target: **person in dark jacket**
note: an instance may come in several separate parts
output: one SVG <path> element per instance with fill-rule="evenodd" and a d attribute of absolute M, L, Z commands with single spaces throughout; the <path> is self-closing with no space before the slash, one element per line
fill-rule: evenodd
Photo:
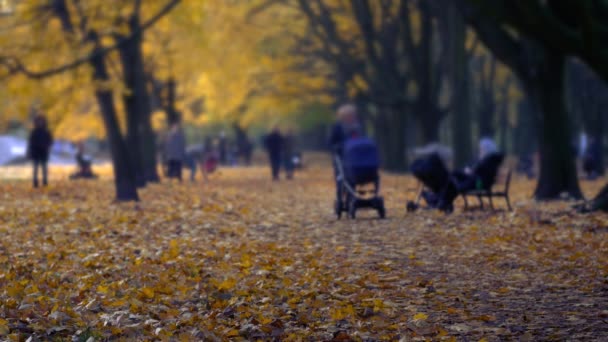
<path fill-rule="evenodd" d="M 180 181 L 182 181 L 182 169 L 184 160 L 186 156 L 186 141 L 184 132 L 179 122 L 175 122 L 171 127 L 165 143 L 165 152 L 168 164 L 168 178 L 176 178 Z"/>
<path fill-rule="evenodd" d="M 295 155 L 295 137 L 292 131 L 288 130 L 284 136 L 283 158 L 283 162 L 286 174 L 287 179 L 292 179 L 294 174 L 295 165 L 294 164 L 293 159 Z"/>
<path fill-rule="evenodd" d="M 38 171 L 40 169 L 42 173 L 42 182 L 43 186 L 48 186 L 48 163 L 51 147 L 53 143 L 53 138 L 47 126 L 47 119 L 42 115 L 38 115 L 34 120 L 34 128 L 31 133 L 28 140 L 28 158 L 32 160 L 33 164 L 33 186 L 38 188 L 39 184 Z"/>
<path fill-rule="evenodd" d="M 275 127 L 264 139 L 264 145 L 268 153 L 272 174 L 273 180 L 278 180 L 281 163 L 281 158 L 284 146 L 284 139 L 281 134 L 279 129 Z"/>
<path fill-rule="evenodd" d="M 358 120 L 356 106 L 352 104 L 344 104 L 337 109 L 337 120 L 332 127 L 329 138 L 329 146 L 332 154 L 341 159 L 342 158 L 344 143 L 349 139 L 359 137 L 363 135 L 361 126 Z M 332 158 L 334 169 L 334 175 L 336 179 L 336 194 L 337 198 L 342 198 L 340 180 L 337 179 L 338 171 L 336 163 L 332 156 Z"/>
<path fill-rule="evenodd" d="M 352 104 L 345 104 L 340 107 L 337 112 L 337 120 L 334 124 L 331 129 L 329 140 L 329 146 L 332 153 L 335 153 L 341 156 L 344 143 L 349 139 L 362 136 L 362 129 L 358 120 L 356 107 Z"/>

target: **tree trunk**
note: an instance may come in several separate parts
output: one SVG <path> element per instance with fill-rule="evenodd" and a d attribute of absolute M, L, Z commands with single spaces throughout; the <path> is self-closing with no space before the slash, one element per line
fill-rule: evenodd
<path fill-rule="evenodd" d="M 490 92 L 482 91 L 481 106 L 478 117 L 479 131 L 479 137 L 494 137 L 495 133 L 493 121 L 494 121 L 494 115 L 496 111 L 496 107 L 493 98 L 488 97 L 495 95 Z"/>
<path fill-rule="evenodd" d="M 536 136 L 538 129 L 537 119 L 540 115 L 537 111 L 538 107 L 532 105 L 529 95 L 527 93 L 518 105 L 517 114 L 517 124 L 513 132 L 513 142 L 515 153 L 519 156 L 527 157 L 533 155 L 536 150 L 537 141 Z"/>
<path fill-rule="evenodd" d="M 130 157 L 128 152 L 127 145 L 121 133 L 114 102 L 112 91 L 99 88 L 94 92 L 101 111 L 112 156 L 113 169 L 115 182 L 116 196 L 116 200 L 121 201 L 139 201 L 134 173 L 130 162 Z M 94 80 L 101 83 L 109 82 L 110 78 L 104 60 L 103 54 L 100 53 L 101 47 L 98 40 L 98 36 L 94 35 L 92 39 L 96 44 L 96 51 L 93 52 L 94 57 L 91 59 L 90 64 L 94 71 Z"/>
<path fill-rule="evenodd" d="M 535 192 L 535 198 L 540 200 L 559 199 L 564 192 L 570 197 L 578 199 L 583 198 L 580 190 L 577 175 L 571 128 L 564 100 L 565 88 L 565 56 L 544 50 L 543 63 L 539 65 L 537 77 L 528 87 L 533 100 L 538 107 L 541 115 L 539 128 L 540 176 Z"/>
<path fill-rule="evenodd" d="M 469 88 L 468 73 L 469 75 L 468 60 L 468 55 L 466 49 L 466 25 L 456 5 L 452 3 L 449 6 L 449 21 L 450 31 L 452 36 L 450 40 L 451 66 L 452 105 L 453 107 L 453 118 L 452 122 L 453 132 L 454 166 L 459 168 L 465 166 L 472 158 L 472 127 L 470 113 Z"/>
<path fill-rule="evenodd" d="M 393 107 L 386 107 L 379 109 L 382 111 L 379 116 L 380 124 L 376 131 L 376 138 L 380 146 L 382 162 L 383 168 L 390 171 L 403 172 L 407 170 L 408 164 L 406 152 L 407 148 L 405 135 L 406 129 L 405 125 L 406 121 L 405 111 L 399 106 Z"/>
<path fill-rule="evenodd" d="M 439 142 L 439 135 L 440 117 L 439 112 L 435 105 L 427 101 L 423 101 L 418 105 L 416 107 L 416 111 L 417 111 L 421 129 L 422 129 L 422 142 L 424 145 Z"/>
<path fill-rule="evenodd" d="M 160 178 L 157 171 L 156 158 L 156 145 L 155 138 L 151 123 L 151 111 L 150 98 L 146 84 L 146 76 L 142 46 L 142 35 L 136 33 L 140 25 L 138 15 L 134 15 L 128 20 L 132 36 L 130 40 L 122 44 L 119 50 L 121 58 L 125 83 L 130 92 L 123 96 L 128 116 L 128 138 L 131 149 L 132 160 L 136 165 L 136 177 L 138 186 L 145 186 L 146 182 L 159 182 Z"/>
<path fill-rule="evenodd" d="M 176 107 L 176 100 L 177 84 L 174 78 L 171 76 L 166 85 L 167 91 L 166 99 L 165 104 L 165 111 L 167 116 L 167 120 L 169 124 L 169 126 L 176 122 L 180 121 L 180 116 L 178 111 Z"/>

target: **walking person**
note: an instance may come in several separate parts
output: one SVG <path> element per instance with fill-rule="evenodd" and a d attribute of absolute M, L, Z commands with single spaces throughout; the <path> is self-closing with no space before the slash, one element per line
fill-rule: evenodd
<path fill-rule="evenodd" d="M 182 167 L 185 157 L 186 144 L 184 132 L 179 122 L 177 122 L 172 125 L 166 140 L 165 151 L 168 164 L 168 178 L 176 178 L 180 181 L 182 181 Z"/>
<path fill-rule="evenodd" d="M 284 136 L 283 143 L 284 147 L 283 148 L 283 162 L 286 174 L 286 179 L 293 179 L 294 171 L 295 167 L 294 164 L 293 159 L 295 155 L 295 138 L 293 132 L 289 129 Z"/>
<path fill-rule="evenodd" d="M 39 185 L 38 171 L 40 170 L 42 174 L 42 182 L 43 186 L 48 186 L 48 163 L 51 147 L 53 143 L 53 138 L 47 126 L 47 119 L 42 115 L 37 115 L 34 120 L 34 127 L 28 139 L 28 148 L 27 153 L 30 160 L 31 158 L 33 165 L 33 185 L 36 189 Z"/>
<path fill-rule="evenodd" d="M 342 157 L 344 144 L 348 139 L 360 137 L 363 135 L 362 128 L 358 120 L 357 109 L 355 105 L 351 104 L 344 104 L 338 108 L 336 113 L 337 119 L 331 129 L 329 140 L 329 146 L 332 154 L 341 159 Z M 341 186 L 338 177 L 338 168 L 334 159 L 334 175 L 336 179 L 336 195 L 338 199 L 342 198 Z"/>
<path fill-rule="evenodd" d="M 278 180 L 281 163 L 281 159 L 283 150 L 284 139 L 279 130 L 276 126 L 264 139 L 264 144 L 268 154 L 272 173 L 273 180 Z"/>
<path fill-rule="evenodd" d="M 205 140 L 203 149 L 202 162 L 200 166 L 203 176 L 204 181 L 207 181 L 210 174 L 216 171 L 219 163 L 219 153 L 215 143 L 211 138 L 207 137 Z"/>

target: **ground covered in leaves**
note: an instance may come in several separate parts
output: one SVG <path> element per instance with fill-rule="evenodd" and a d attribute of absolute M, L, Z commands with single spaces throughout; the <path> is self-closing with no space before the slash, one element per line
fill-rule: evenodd
<path fill-rule="evenodd" d="M 390 218 L 376 221 L 374 213 L 362 214 L 359 219 L 337 221 L 332 214 L 333 188 L 330 169 L 321 164 L 301 172 L 294 181 L 270 182 L 266 168 L 227 169 L 207 183 L 165 183 L 142 190 L 140 204 L 112 204 L 113 188 L 110 180 L 74 182 L 55 180 L 47 190 L 33 190 L 25 179 L 0 182 L 0 339 L 16 340 L 176 340 L 283 340 L 287 341 L 466 340 L 606 340 L 608 333 L 608 218 L 607 214 L 578 215 L 565 204 L 537 204 L 529 199 L 534 183 L 516 178 L 512 191 L 516 211 L 461 211 L 461 203 L 450 217 L 430 211 L 405 214 L 405 200 L 414 196 L 415 183 L 410 177 L 384 175 L 382 184 Z M 590 195 L 601 183 L 586 183 L 585 188 Z"/>

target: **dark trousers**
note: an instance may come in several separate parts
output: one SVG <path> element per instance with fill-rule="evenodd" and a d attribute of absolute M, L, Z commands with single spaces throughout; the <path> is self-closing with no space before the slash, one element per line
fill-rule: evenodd
<path fill-rule="evenodd" d="M 286 156 L 285 158 L 284 165 L 286 176 L 288 179 L 292 179 L 293 178 L 294 170 L 294 164 L 291 156 Z"/>
<path fill-rule="evenodd" d="M 271 156 L 269 156 L 272 175 L 273 180 L 277 180 L 279 179 L 279 175 L 281 164 L 281 160 L 280 156 L 269 155 Z"/>
<path fill-rule="evenodd" d="M 41 170 L 42 176 L 42 181 L 44 186 L 48 185 L 48 161 L 44 160 L 33 160 L 33 186 L 38 188 L 39 184 L 38 171 Z"/>
<path fill-rule="evenodd" d="M 182 162 L 178 160 L 169 160 L 168 163 L 168 177 L 171 178 L 178 178 L 181 182 L 182 178 Z"/>

